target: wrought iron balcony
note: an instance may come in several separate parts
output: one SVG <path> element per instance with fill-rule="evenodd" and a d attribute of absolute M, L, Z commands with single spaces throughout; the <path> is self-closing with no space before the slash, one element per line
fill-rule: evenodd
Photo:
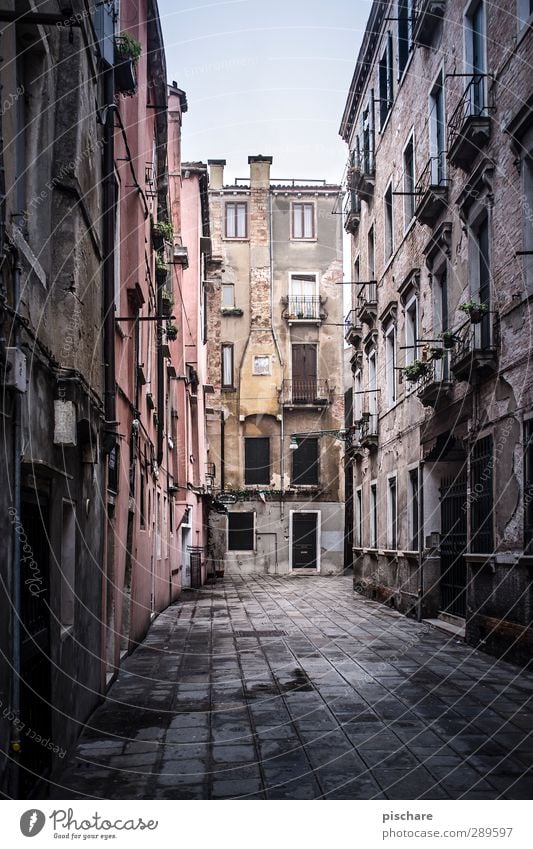
<path fill-rule="evenodd" d="M 364 413 L 360 422 L 361 432 L 361 446 L 369 448 L 371 450 L 377 448 L 378 442 L 378 413 Z"/>
<path fill-rule="evenodd" d="M 362 444 L 362 424 L 361 420 L 355 421 L 353 427 L 348 434 L 346 438 L 346 454 L 349 459 L 356 459 L 364 456 L 364 448 Z"/>
<path fill-rule="evenodd" d="M 321 322 L 328 316 L 323 308 L 324 304 L 324 299 L 317 297 L 289 296 L 282 299 L 283 309 L 282 315 L 287 321 Z"/>
<path fill-rule="evenodd" d="M 415 188 L 416 203 L 415 216 L 422 224 L 433 226 L 440 215 L 447 208 L 448 188 L 445 172 L 445 155 L 443 151 L 440 155 L 430 158 L 422 172 Z"/>
<path fill-rule="evenodd" d="M 362 339 L 363 333 L 362 326 L 358 316 L 359 310 L 353 309 L 347 313 L 345 320 L 345 338 L 348 344 L 358 347 Z"/>
<path fill-rule="evenodd" d="M 450 367 L 455 377 L 459 380 L 477 383 L 490 376 L 497 368 L 498 328 L 497 323 L 492 321 L 492 313 L 487 313 L 479 324 L 468 324 L 463 330 L 457 333 L 458 340 L 451 354 Z"/>
<path fill-rule="evenodd" d="M 445 352 L 442 359 L 430 361 L 426 373 L 419 379 L 417 387 L 417 394 L 422 404 L 425 406 L 437 407 L 442 401 L 446 400 L 453 385 L 453 381 L 450 375 L 450 368 L 448 360 L 448 352 Z"/>
<path fill-rule="evenodd" d="M 366 146 L 358 153 L 352 173 L 351 184 L 352 188 L 358 192 L 360 198 L 367 201 L 371 198 L 374 192 L 375 178 L 375 165 L 373 151 L 373 138 L 371 143 Z"/>
<path fill-rule="evenodd" d="M 371 325 L 375 321 L 377 314 L 377 281 L 370 281 L 361 285 L 357 298 L 357 309 L 359 320 Z"/>
<path fill-rule="evenodd" d="M 441 21 L 444 15 L 446 6 L 446 0 L 420 0 L 416 5 L 415 17 L 413 31 L 413 42 L 418 45 L 426 47 L 432 43 L 434 34 L 440 21 Z"/>
<path fill-rule="evenodd" d="M 490 137 L 491 121 L 490 113 L 492 108 L 489 102 L 488 88 L 490 77 L 485 74 L 473 74 L 470 79 L 448 123 L 448 157 L 451 163 L 465 170 L 469 168 L 479 152 L 487 143 Z"/>
<path fill-rule="evenodd" d="M 347 232 L 353 234 L 357 231 L 360 222 L 361 204 L 358 193 L 351 188 L 347 193 L 345 200 L 343 209 L 344 219 L 344 227 Z"/>
<path fill-rule="evenodd" d="M 284 406 L 292 407 L 309 406 L 326 406 L 330 400 L 330 393 L 331 389 L 327 380 L 317 379 L 296 379 L 294 380 L 284 380 L 282 391 L 282 402 Z"/>

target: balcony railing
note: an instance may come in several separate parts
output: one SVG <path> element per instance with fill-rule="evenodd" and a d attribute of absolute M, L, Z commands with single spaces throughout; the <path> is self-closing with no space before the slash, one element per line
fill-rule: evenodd
<path fill-rule="evenodd" d="M 357 298 L 357 310 L 360 321 L 364 321 L 368 324 L 372 324 L 376 317 L 377 313 L 377 281 L 370 281 L 361 285 Z"/>
<path fill-rule="evenodd" d="M 415 188 L 415 197 L 416 201 L 415 216 L 421 223 L 433 226 L 439 216 L 447 207 L 448 190 L 445 167 L 445 153 L 441 152 L 438 156 L 430 157 L 420 176 Z"/>
<path fill-rule="evenodd" d="M 489 76 L 485 74 L 473 74 L 470 79 L 448 123 L 448 158 L 453 164 L 465 169 L 469 167 L 482 147 L 486 145 L 490 137 L 491 122 L 490 113 L 492 108 L 490 104 L 488 94 Z"/>
<path fill-rule="evenodd" d="M 283 301 L 284 307 L 283 315 L 287 320 L 294 321 L 321 321 L 327 316 L 322 308 L 323 304 L 321 298 L 300 296 L 290 296 Z"/>
<path fill-rule="evenodd" d="M 361 431 L 361 445 L 371 449 L 377 447 L 378 437 L 378 413 L 364 413 L 360 423 Z"/>
<path fill-rule="evenodd" d="M 487 313 L 479 324 L 469 324 L 457 334 L 458 340 L 451 354 L 450 368 L 457 379 L 476 383 L 491 375 L 497 369 L 497 353 L 499 332 L 497 322 L 492 320 L 493 313 Z"/>
<path fill-rule="evenodd" d="M 346 453 L 349 458 L 361 457 L 364 453 L 362 442 L 362 431 L 361 420 L 354 422 L 353 428 L 348 432 L 346 439 Z"/>
<path fill-rule="evenodd" d="M 362 199 L 368 201 L 373 194 L 375 181 L 375 166 L 373 150 L 373 138 L 372 145 L 367 144 L 358 152 L 352 174 L 351 184 L 352 188 L 356 190 Z"/>
<path fill-rule="evenodd" d="M 449 353 L 446 351 L 441 359 L 431 361 L 425 374 L 419 380 L 417 386 L 417 393 L 420 400 L 424 406 L 430 406 L 435 407 L 442 401 L 446 399 L 453 384 L 450 373 L 450 368 L 448 360 Z"/>
<path fill-rule="evenodd" d="M 328 380 L 316 379 L 297 379 L 293 380 L 284 380 L 282 391 L 282 403 L 286 406 L 299 406 L 303 405 L 312 406 L 324 406 L 328 404 L 330 399 L 330 389 Z"/>
<path fill-rule="evenodd" d="M 348 191 L 345 199 L 343 211 L 344 215 L 344 227 L 346 231 L 353 234 L 357 231 L 360 222 L 361 204 L 358 193 L 353 189 Z"/>
<path fill-rule="evenodd" d="M 345 338 L 348 344 L 351 344 L 357 346 L 362 337 L 362 326 L 358 316 L 358 310 L 352 309 L 347 313 L 345 320 Z"/>
<path fill-rule="evenodd" d="M 429 46 L 432 42 L 438 24 L 444 15 L 446 4 L 446 0 L 419 0 L 416 5 L 415 16 L 413 31 L 413 40 L 415 44 L 422 46 Z"/>

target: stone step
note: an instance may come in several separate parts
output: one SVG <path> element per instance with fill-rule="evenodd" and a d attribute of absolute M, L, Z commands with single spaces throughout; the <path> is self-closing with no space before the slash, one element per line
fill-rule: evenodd
<path fill-rule="evenodd" d="M 423 619 L 422 621 L 433 626 L 437 629 L 444 632 L 449 636 L 453 636 L 464 641 L 465 637 L 465 624 L 459 625 L 437 618 L 430 618 L 428 619 Z"/>

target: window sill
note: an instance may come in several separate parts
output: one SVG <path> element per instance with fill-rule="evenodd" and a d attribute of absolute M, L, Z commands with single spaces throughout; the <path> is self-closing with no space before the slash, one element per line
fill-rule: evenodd
<path fill-rule="evenodd" d="M 299 243 L 303 242 L 304 243 L 315 243 L 319 240 L 316 236 L 312 237 L 296 237 L 292 236 L 289 241 L 292 242 Z"/>
<path fill-rule="evenodd" d="M 221 386 L 221 391 L 224 392 L 234 392 L 236 391 L 236 387 L 234 386 Z"/>
<path fill-rule="evenodd" d="M 396 558 L 400 552 L 396 549 L 381 549 L 377 551 L 381 555 L 387 556 L 388 557 L 392 557 Z"/>
<path fill-rule="evenodd" d="M 222 316 L 227 316 L 231 317 L 232 316 L 239 317 L 243 315 L 243 310 L 235 307 L 231 308 L 221 308 L 221 312 Z"/>
<path fill-rule="evenodd" d="M 250 240 L 249 236 L 241 237 L 234 237 L 223 236 L 222 241 L 234 242 L 243 243 L 248 243 Z"/>

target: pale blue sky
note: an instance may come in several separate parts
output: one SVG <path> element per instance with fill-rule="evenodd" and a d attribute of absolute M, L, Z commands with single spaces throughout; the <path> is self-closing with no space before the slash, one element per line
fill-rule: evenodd
<path fill-rule="evenodd" d="M 371 5 L 370 0 L 217 0 L 210 2 L 183 0 L 160 0 L 159 4 L 166 49 L 168 78 L 187 92 L 189 107 L 183 126 L 183 159 L 187 160 L 228 159 L 227 178 L 248 176 L 248 154 L 273 155 L 272 176 L 340 180 L 347 156 L 346 147 L 337 134 L 362 35 Z"/>

